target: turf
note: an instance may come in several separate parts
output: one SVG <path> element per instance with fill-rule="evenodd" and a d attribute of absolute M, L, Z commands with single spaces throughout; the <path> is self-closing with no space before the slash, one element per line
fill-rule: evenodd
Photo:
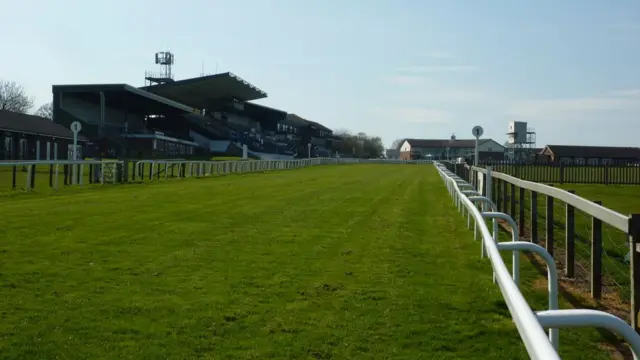
<path fill-rule="evenodd" d="M 0 256 L 0 354 L 9 359 L 105 358 L 132 359 L 456 359 L 461 358 L 528 359 L 497 287 L 492 283 L 489 263 L 479 258 L 479 247 L 450 202 L 442 181 L 432 167 L 400 165 L 349 165 L 135 185 L 87 189 L 53 195 L 37 194 L 3 199 Z M 570 359 L 606 359 L 596 332 L 589 330 L 568 330 L 561 333 L 562 355 Z M 535 309 L 545 309 L 545 292 L 534 287 L 535 273 L 524 268 L 525 291 Z"/>

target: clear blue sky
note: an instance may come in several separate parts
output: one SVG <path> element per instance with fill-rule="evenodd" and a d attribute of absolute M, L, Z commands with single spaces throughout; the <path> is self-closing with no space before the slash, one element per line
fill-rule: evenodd
<path fill-rule="evenodd" d="M 331 0 L 327 1 L 303 0 L 201 0 L 169 1 L 3 0 L 0 16 L 4 36 L 0 48 L 0 78 L 20 82 L 36 99 L 37 106 L 51 100 L 51 84 L 80 83 L 126 83 L 143 86 L 145 70 L 154 70 L 153 53 L 168 49 L 176 54 L 176 78 L 199 76 L 203 64 L 207 73 L 231 71 L 270 94 L 259 103 L 289 111 L 331 127 L 382 136 L 387 146 L 396 138 L 448 138 L 453 132 L 460 138 L 469 138 L 472 125 L 483 125 L 486 136 L 504 142 L 508 120 L 525 120 L 538 132 L 538 144 L 584 144 L 640 146 L 640 3 L 636 0 L 465 0 Z"/>

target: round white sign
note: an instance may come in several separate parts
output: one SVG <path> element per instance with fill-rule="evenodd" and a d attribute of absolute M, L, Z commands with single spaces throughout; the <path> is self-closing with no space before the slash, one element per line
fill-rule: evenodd
<path fill-rule="evenodd" d="M 82 126 L 80 122 L 79 121 L 75 121 L 71 123 L 70 128 L 72 132 L 77 133 L 82 129 Z"/>
<path fill-rule="evenodd" d="M 476 138 L 480 138 L 483 134 L 483 128 L 480 126 L 474 126 L 472 130 L 472 133 Z"/>

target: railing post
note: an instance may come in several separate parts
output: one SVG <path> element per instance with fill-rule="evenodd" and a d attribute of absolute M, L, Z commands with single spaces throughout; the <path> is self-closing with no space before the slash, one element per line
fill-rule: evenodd
<path fill-rule="evenodd" d="M 553 234 L 554 226 L 554 198 L 551 196 L 546 196 L 546 216 L 545 214 L 546 219 L 545 236 L 546 240 L 545 247 L 548 253 L 553 256 L 554 250 L 554 232 Z"/>
<path fill-rule="evenodd" d="M 640 333 L 640 326 L 638 317 L 640 316 L 640 253 L 637 245 L 640 244 L 640 214 L 632 214 L 629 219 L 628 232 L 630 239 L 630 267 L 631 289 L 631 317 L 632 326 L 636 332 Z"/>
<path fill-rule="evenodd" d="M 15 166 L 12 166 L 12 189 L 16 189 L 17 170 L 17 166 L 13 165 Z"/>
<path fill-rule="evenodd" d="M 129 181 L 130 163 L 131 162 L 127 159 L 125 159 L 123 163 L 123 169 L 122 174 L 125 183 L 128 183 Z"/>
<path fill-rule="evenodd" d="M 538 193 L 535 191 L 531 191 L 531 241 L 537 244 L 538 240 Z"/>
<path fill-rule="evenodd" d="M 575 209 L 571 204 L 566 204 L 566 209 L 565 220 L 566 218 L 565 227 L 566 231 L 565 232 L 565 272 L 567 277 L 572 278 L 575 276 Z M 569 193 L 575 194 L 575 190 L 568 190 Z"/>
<path fill-rule="evenodd" d="M 591 261 L 591 294 L 594 299 L 601 299 L 602 287 L 602 222 L 599 218 L 592 217 Z M 601 205 L 602 201 L 594 201 L 595 204 Z"/>
<path fill-rule="evenodd" d="M 30 185 L 31 189 L 35 188 L 35 179 L 36 169 L 37 169 L 35 164 L 30 166 L 33 168 L 31 169 L 30 180 Z"/>
<path fill-rule="evenodd" d="M 54 165 L 52 164 L 50 164 L 49 169 L 49 186 L 52 187 L 53 187 L 53 169 Z"/>

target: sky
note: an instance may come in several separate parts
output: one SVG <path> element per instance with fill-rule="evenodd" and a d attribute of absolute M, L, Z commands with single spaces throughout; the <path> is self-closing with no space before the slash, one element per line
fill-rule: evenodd
<path fill-rule="evenodd" d="M 35 100 L 36 107 L 51 100 L 51 84 L 122 83 L 143 86 L 145 70 L 161 70 L 153 63 L 155 52 L 169 50 L 175 54 L 174 72 L 177 79 L 230 71 L 268 93 L 268 98 L 255 102 L 294 113 L 332 128 L 381 136 L 388 147 L 397 138 L 471 138 L 471 128 L 477 124 L 485 128 L 484 137 L 504 143 L 509 121 L 525 121 L 536 131 L 538 148 L 550 144 L 640 146 L 640 2 L 636 0 L 432 0 L 195 0 L 175 1 L 118 0 L 102 1 L 70 0 L 1 0 L 0 22 L 5 32 L 0 47 L 0 79 L 19 82 Z"/>

